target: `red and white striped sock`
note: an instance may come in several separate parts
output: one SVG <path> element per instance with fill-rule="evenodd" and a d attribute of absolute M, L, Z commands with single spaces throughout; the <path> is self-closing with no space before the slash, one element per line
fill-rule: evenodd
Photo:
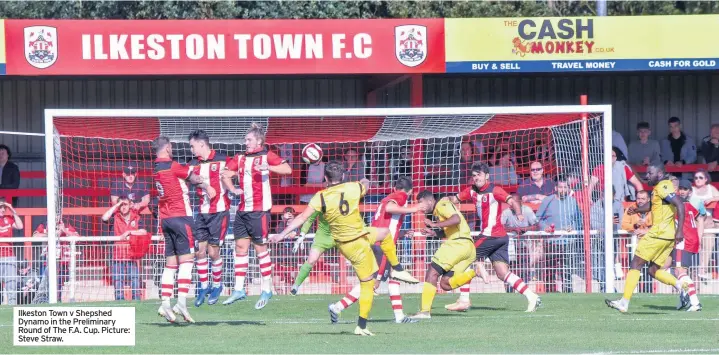
<path fill-rule="evenodd" d="M 208 273 L 209 263 L 207 258 L 202 258 L 204 259 L 199 259 L 196 264 L 198 276 L 201 286 L 199 286 L 203 289 L 207 288 L 209 283 L 208 280 L 209 280 Z"/>
<path fill-rule="evenodd" d="M 388 281 L 388 289 L 391 303 L 395 318 L 398 321 L 402 320 L 405 316 L 403 312 L 402 298 L 400 292 L 400 282 L 393 280 Z"/>
<path fill-rule="evenodd" d="M 222 282 L 222 272 L 223 260 L 220 258 L 216 260 L 213 260 L 211 268 L 212 274 L 212 286 L 216 288 L 220 286 Z"/>
<path fill-rule="evenodd" d="M 528 287 L 526 283 L 519 277 L 510 271 L 506 276 L 504 281 L 514 289 L 521 294 L 528 296 L 534 294 Z"/>
<path fill-rule="evenodd" d="M 470 288 L 469 284 L 464 284 L 466 285 L 461 286 L 459 290 L 460 290 L 460 294 L 459 301 L 462 302 L 470 302 Z"/>
<path fill-rule="evenodd" d="M 186 299 L 189 292 L 192 276 L 193 260 L 188 260 L 180 263 L 179 268 L 177 275 L 178 291 L 178 296 L 177 303 L 181 306 L 186 306 Z"/>
<path fill-rule="evenodd" d="M 245 278 L 247 273 L 249 262 L 249 258 L 248 254 L 240 255 L 236 253 L 234 259 L 235 277 L 235 281 L 234 290 L 240 291 L 244 289 Z"/>
<path fill-rule="evenodd" d="M 677 277 L 679 281 L 683 283 L 685 282 L 688 284 L 688 288 L 687 293 L 690 299 L 691 306 L 692 305 L 698 305 L 699 303 L 698 295 L 697 294 L 695 285 L 693 281 L 686 273 L 682 273 Z"/>
<path fill-rule="evenodd" d="M 260 272 L 262 277 L 261 288 L 262 292 L 272 292 L 272 281 L 271 277 L 272 271 L 272 264 L 269 252 L 265 251 L 257 254 L 257 256 L 260 268 Z"/>
<path fill-rule="evenodd" d="M 357 301 L 360 295 L 360 285 L 358 284 L 351 289 L 342 299 L 334 304 L 334 309 L 339 312 L 347 308 Z"/>
<path fill-rule="evenodd" d="M 178 269 L 178 265 L 166 265 L 163 271 L 161 278 L 161 298 L 162 302 L 169 302 L 172 297 L 174 288 L 175 278 Z"/>

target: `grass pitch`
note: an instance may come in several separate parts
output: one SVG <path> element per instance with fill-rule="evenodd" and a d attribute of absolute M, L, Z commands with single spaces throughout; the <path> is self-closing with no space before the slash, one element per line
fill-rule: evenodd
<path fill-rule="evenodd" d="M 338 296 L 275 296 L 266 308 L 260 311 L 254 310 L 255 296 L 230 306 L 217 305 L 189 309 L 198 324 L 169 324 L 156 314 L 159 302 L 95 303 L 87 306 L 127 306 L 136 308 L 136 347 L 12 347 L 12 309 L 5 306 L 0 308 L 0 353 L 157 353 L 170 354 L 235 353 L 521 353 L 719 353 L 719 297 L 702 296 L 704 311 L 696 313 L 679 312 L 674 310 L 677 297 L 668 295 L 638 295 L 633 299 L 629 314 L 621 314 L 604 306 L 605 295 L 560 294 L 542 295 L 544 306 L 533 314 L 525 314 L 526 302 L 519 294 L 472 294 L 472 310 L 464 313 L 453 313 L 444 310 L 443 305 L 454 301 L 457 295 L 438 295 L 434 303 L 432 319 L 415 324 L 395 324 L 387 294 L 376 296 L 369 327 L 376 337 L 360 337 L 353 335 L 357 313 L 357 305 L 344 311 L 339 325 L 330 325 L 327 310 L 328 302 L 339 300 Z M 419 294 L 403 295 L 405 312 L 414 313 L 419 307 Z"/>

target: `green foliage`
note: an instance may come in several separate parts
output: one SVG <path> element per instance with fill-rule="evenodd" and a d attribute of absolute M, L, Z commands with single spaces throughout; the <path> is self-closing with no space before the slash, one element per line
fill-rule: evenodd
<path fill-rule="evenodd" d="M 557 16 L 596 16 L 596 1 L 561 1 L 557 0 L 515 1 L 256 1 L 204 1 L 200 2 L 178 1 L 61 1 L 16 1 L 0 2 L 0 18 L 95 19 L 339 19 L 362 18 L 436 18 Z M 609 16 L 632 15 L 719 14 L 719 1 L 678 2 L 658 1 L 607 1 L 607 12 Z"/>

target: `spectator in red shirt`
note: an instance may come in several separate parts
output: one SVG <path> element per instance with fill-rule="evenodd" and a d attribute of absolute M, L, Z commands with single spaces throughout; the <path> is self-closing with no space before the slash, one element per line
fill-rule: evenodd
<path fill-rule="evenodd" d="M 630 200 L 634 200 L 636 192 L 644 190 L 642 183 L 626 163 L 626 158 L 618 147 L 612 147 L 612 185 L 615 190 L 614 199 L 620 202 L 624 202 L 630 196 Z M 599 163 L 593 171 L 590 178 L 589 191 L 590 196 L 598 185 L 600 189 L 604 187 L 604 165 Z M 633 185 L 634 191 L 629 187 Z"/>
<path fill-rule="evenodd" d="M 116 241 L 113 248 L 112 271 L 116 300 L 124 300 L 124 285 L 126 285 L 128 279 L 131 288 L 133 300 L 140 300 L 139 268 L 137 262 L 129 257 L 131 253 L 129 240 L 133 236 L 147 234 L 147 231 L 139 228 L 140 216 L 139 212 L 132 207 L 132 203 L 127 197 L 122 196 L 115 205 L 114 205 L 103 214 L 102 221 L 107 222 L 114 218 L 114 234 L 121 239 Z"/>
<path fill-rule="evenodd" d="M 72 225 L 67 225 L 61 220 L 57 228 L 56 252 L 57 268 L 56 272 L 57 276 L 57 298 L 58 302 L 61 302 L 61 295 L 64 284 L 69 278 L 69 268 L 71 252 L 69 241 L 62 241 L 58 238 L 69 236 L 77 236 L 79 235 Z M 41 223 L 33 233 L 32 237 L 47 237 L 47 232 L 46 223 Z M 45 259 L 41 271 L 44 280 L 47 280 L 47 257 L 48 251 L 47 245 L 43 250 L 42 255 Z"/>
<path fill-rule="evenodd" d="M 15 256 L 13 243 L 9 242 L 2 242 L 0 245 L 0 283 L 4 283 L 4 290 L 8 304 L 13 306 L 17 304 L 17 283 L 19 280 L 17 266 L 18 262 Z M 5 198 L 0 198 L 0 238 L 13 238 L 13 229 L 23 229 L 23 222 L 9 203 L 5 202 Z"/>

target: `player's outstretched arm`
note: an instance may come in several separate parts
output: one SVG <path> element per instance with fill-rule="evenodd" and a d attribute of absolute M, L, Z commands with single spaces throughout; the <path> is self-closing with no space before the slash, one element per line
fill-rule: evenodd
<path fill-rule="evenodd" d="M 412 214 L 416 213 L 421 210 L 419 205 L 410 206 L 406 207 L 399 206 L 396 202 L 392 201 L 390 201 L 387 205 L 385 209 L 387 213 L 394 214 Z"/>
<path fill-rule="evenodd" d="M 461 219 L 459 215 L 454 213 L 451 217 L 443 221 L 439 222 L 434 222 L 428 219 L 425 220 L 425 224 L 430 227 L 435 228 L 444 228 L 453 226 L 458 225 L 461 223 Z"/>
<path fill-rule="evenodd" d="M 289 234 L 297 229 L 312 215 L 315 210 L 308 205 L 303 212 L 292 220 L 281 233 L 271 236 L 269 239 L 270 242 L 278 242 L 286 238 Z"/>
<path fill-rule="evenodd" d="M 292 174 L 292 169 L 290 165 L 286 162 L 284 162 L 278 165 L 270 165 L 268 166 L 268 170 L 272 173 L 274 173 L 280 175 L 288 175 Z"/>

